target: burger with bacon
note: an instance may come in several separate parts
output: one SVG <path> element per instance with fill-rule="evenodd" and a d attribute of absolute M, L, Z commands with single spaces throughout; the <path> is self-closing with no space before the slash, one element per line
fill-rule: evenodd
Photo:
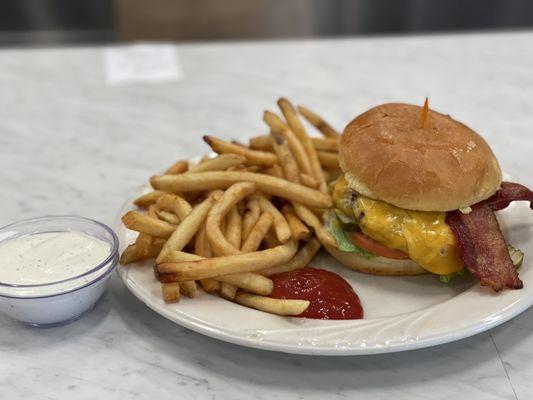
<path fill-rule="evenodd" d="M 524 255 L 506 243 L 494 213 L 508 206 L 511 201 L 525 200 L 533 204 L 533 192 L 518 183 L 503 182 L 498 162 L 485 140 L 470 128 L 448 116 L 428 109 L 427 100 L 424 107 L 396 103 L 377 106 L 360 115 L 347 125 L 342 135 L 339 158 L 343 174 L 336 182 L 333 193 L 335 208 L 326 213 L 327 227 L 339 243 L 338 249 L 328 248 L 329 252 L 345 265 L 360 272 L 381 275 L 415 275 L 429 272 L 440 276 L 443 282 L 467 270 L 483 284 L 498 292 L 505 288 L 518 289 L 524 286 L 518 275 L 517 269 Z"/>

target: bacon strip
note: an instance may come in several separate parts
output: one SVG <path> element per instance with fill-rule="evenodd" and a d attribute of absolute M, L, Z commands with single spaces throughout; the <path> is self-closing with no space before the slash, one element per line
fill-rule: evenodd
<path fill-rule="evenodd" d="M 506 287 L 514 289 L 523 288 L 523 283 L 519 278 L 516 270 L 513 265 L 504 239 L 493 211 L 488 204 L 482 202 L 472 206 L 472 211 L 468 214 L 464 214 L 456 210 L 447 213 L 446 222 L 451 228 L 457 238 L 461 257 L 466 267 L 472 274 L 480 279 L 481 285 L 489 286 L 495 291 L 500 291 Z"/>
<path fill-rule="evenodd" d="M 495 194 L 485 201 L 493 211 L 497 211 L 505 208 L 513 201 L 530 201 L 530 208 L 533 208 L 533 192 L 526 187 L 517 183 L 506 182 L 502 182 L 501 187 Z"/>

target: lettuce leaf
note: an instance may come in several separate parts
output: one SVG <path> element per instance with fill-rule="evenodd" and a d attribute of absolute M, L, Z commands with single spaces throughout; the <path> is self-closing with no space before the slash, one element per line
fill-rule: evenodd
<path fill-rule="evenodd" d="M 339 251 L 346 252 L 352 252 L 357 253 L 363 256 L 368 259 L 375 257 L 375 255 L 356 245 L 350 238 L 342 226 L 336 213 L 332 210 L 328 210 L 324 215 L 325 222 L 325 226 L 328 231 L 335 239 L 338 245 Z"/>

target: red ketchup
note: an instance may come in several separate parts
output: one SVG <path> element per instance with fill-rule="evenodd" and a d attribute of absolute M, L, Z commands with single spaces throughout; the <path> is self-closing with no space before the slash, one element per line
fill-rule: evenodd
<path fill-rule="evenodd" d="M 297 270 L 270 276 L 274 284 L 274 288 L 270 297 L 281 299 L 294 299 L 309 300 L 310 304 L 307 310 L 297 316 L 314 319 L 344 320 L 347 319 L 361 319 L 363 316 L 363 310 L 359 298 L 350 285 L 340 276 L 332 272 L 320 269 L 306 267 Z"/>

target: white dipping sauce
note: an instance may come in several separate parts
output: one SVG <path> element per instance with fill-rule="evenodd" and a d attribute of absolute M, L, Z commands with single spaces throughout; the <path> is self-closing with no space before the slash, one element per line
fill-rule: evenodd
<path fill-rule="evenodd" d="M 0 243 L 0 282 L 5 283 L 26 285 L 51 283 L 78 276 L 93 269 L 110 255 L 111 249 L 109 244 L 97 238 L 81 232 L 70 231 L 50 232 L 21 236 Z"/>

